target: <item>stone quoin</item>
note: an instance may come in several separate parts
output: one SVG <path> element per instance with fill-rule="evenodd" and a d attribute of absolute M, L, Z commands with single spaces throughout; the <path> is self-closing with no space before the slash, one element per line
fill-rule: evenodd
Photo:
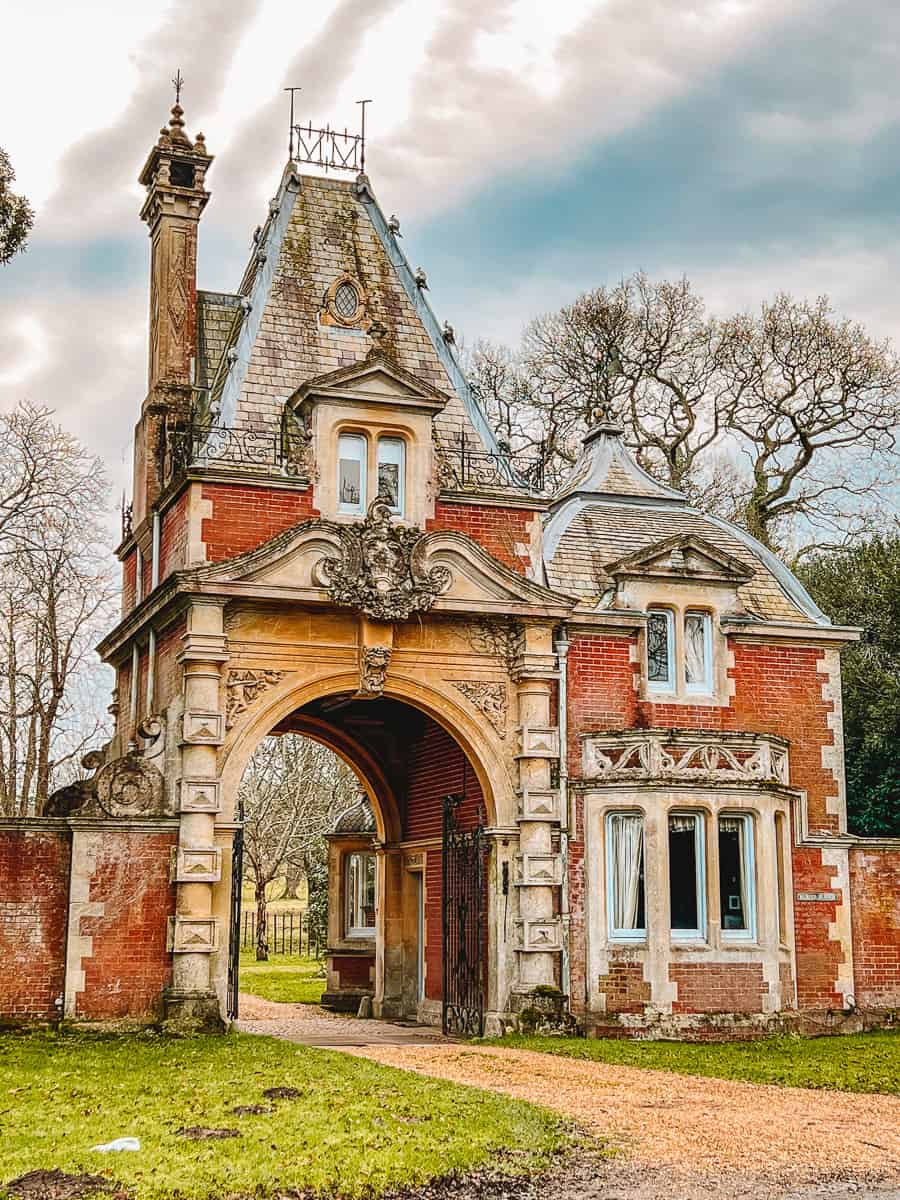
<path fill-rule="evenodd" d="M 369 801 L 329 835 L 328 998 L 340 1007 L 370 997 L 373 1014 L 501 1032 L 537 1003 L 569 1013 L 588 1031 L 709 1037 L 791 1028 L 851 1028 L 878 1021 L 900 1005 L 900 841 L 859 839 L 846 831 L 839 651 L 858 631 L 832 626 L 784 565 L 742 530 L 703 513 L 637 467 L 616 425 L 596 424 L 560 492 L 547 497 L 493 435 L 457 361 L 452 335 L 438 323 L 366 176 L 320 177 L 288 162 L 236 293 L 197 290 L 197 241 L 212 160 L 202 135 L 189 139 L 178 104 L 140 172 L 150 244 L 148 382 L 135 430 L 132 510 L 120 547 L 124 606 L 99 651 L 116 672 L 115 731 L 85 780 L 54 795 L 43 818 L 0 821 L 0 1020 L 163 1018 L 219 1028 L 233 1014 L 231 893 L 239 781 L 261 738 L 292 730 L 325 743 L 355 769 Z M 465 919 L 479 924 L 447 937 L 461 909 L 445 824 L 451 794 L 455 844 L 482 858 Z"/>

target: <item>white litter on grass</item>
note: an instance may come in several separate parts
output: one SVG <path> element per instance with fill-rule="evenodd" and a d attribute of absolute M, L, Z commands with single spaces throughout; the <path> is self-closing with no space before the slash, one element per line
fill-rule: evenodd
<path fill-rule="evenodd" d="M 127 1136 L 118 1138 L 106 1144 L 101 1144 L 91 1147 L 92 1151 L 101 1152 L 128 1151 L 140 1151 L 140 1142 L 138 1138 Z"/>

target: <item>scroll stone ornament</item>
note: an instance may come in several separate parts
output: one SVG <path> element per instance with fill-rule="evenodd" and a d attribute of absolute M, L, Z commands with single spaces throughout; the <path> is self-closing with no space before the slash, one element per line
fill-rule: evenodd
<path fill-rule="evenodd" d="M 244 713 L 263 691 L 279 682 L 286 672 L 280 670 L 260 669 L 235 669 L 228 672 L 226 684 L 226 714 L 225 729 L 231 729 L 239 717 Z"/>
<path fill-rule="evenodd" d="M 378 497 L 369 507 L 365 520 L 360 524 L 333 526 L 340 539 L 339 556 L 322 558 L 317 564 L 316 574 L 336 604 L 356 608 L 375 620 L 405 620 L 414 612 L 427 610 L 450 585 L 452 573 L 444 566 L 425 567 L 425 536 L 420 529 L 402 527 L 392 522 L 389 507 L 382 497 Z"/>
<path fill-rule="evenodd" d="M 502 739 L 506 736 L 508 697 L 506 685 L 501 682 L 494 682 L 459 680 L 452 684 L 483 713 Z"/>

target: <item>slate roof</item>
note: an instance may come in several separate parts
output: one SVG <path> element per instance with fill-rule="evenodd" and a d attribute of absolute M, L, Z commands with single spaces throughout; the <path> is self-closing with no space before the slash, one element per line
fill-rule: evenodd
<path fill-rule="evenodd" d="M 239 327 L 242 316 L 241 297 L 237 295 L 198 290 L 197 297 L 197 385 L 203 388 L 210 388 L 215 378 L 226 348 L 232 344 L 237 325 Z"/>
<path fill-rule="evenodd" d="M 306 381 L 364 360 L 377 342 L 361 329 L 330 325 L 319 321 L 327 289 L 345 272 L 357 279 L 365 291 L 367 313 L 383 328 L 376 346 L 397 365 L 450 396 L 445 408 L 434 420 L 439 439 L 447 449 L 455 445 L 462 430 L 470 443 L 495 451 L 495 438 L 466 384 L 465 378 L 369 188 L 360 181 L 297 175 L 289 165 L 266 222 L 256 237 L 254 251 L 239 290 L 246 310 L 227 342 L 236 350 L 235 361 L 224 366 L 211 398 L 221 424 L 232 429 L 277 430 L 286 400 Z M 222 317 L 219 306 L 205 302 L 211 323 Z"/>
<path fill-rule="evenodd" d="M 588 432 L 582 453 L 551 508 L 544 530 L 544 555 L 548 586 L 582 599 L 593 608 L 615 583 L 605 568 L 617 560 L 681 534 L 696 536 L 734 557 L 754 574 L 750 581 L 739 586 L 737 591 L 749 613 L 763 620 L 826 624 L 830 623 L 783 563 L 741 528 L 690 507 L 683 494 L 655 481 L 638 467 L 621 441 L 621 431 L 607 425 Z"/>
<path fill-rule="evenodd" d="M 366 798 L 361 797 L 357 803 L 338 817 L 333 826 L 333 832 L 337 834 L 376 833 L 376 824 L 374 814 L 370 804 Z"/>

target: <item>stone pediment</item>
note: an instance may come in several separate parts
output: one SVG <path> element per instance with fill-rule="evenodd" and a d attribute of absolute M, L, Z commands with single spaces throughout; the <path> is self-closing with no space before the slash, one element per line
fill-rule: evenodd
<path fill-rule="evenodd" d="M 658 577 L 676 580 L 725 583 L 736 586 L 751 581 L 755 572 L 745 563 L 698 536 L 687 534 L 679 534 L 607 564 L 604 569 L 612 578 L 643 577 Z"/>
<path fill-rule="evenodd" d="M 406 370 L 378 351 L 374 351 L 361 361 L 317 377 L 302 384 L 291 398 L 291 406 L 296 407 L 306 402 L 361 400 L 440 411 L 450 398 L 444 392 Z"/>
<path fill-rule="evenodd" d="M 294 527 L 255 550 L 228 561 L 191 572 L 191 579 L 207 591 L 221 587 L 223 594 L 274 599 L 281 597 L 357 610 L 377 620 L 402 620 L 429 609 L 446 612 L 525 613 L 565 616 L 575 601 L 529 580 L 498 561 L 468 535 L 454 531 L 426 532 L 390 519 L 383 505 L 374 503 L 365 521 L 337 522 L 315 519 Z"/>

